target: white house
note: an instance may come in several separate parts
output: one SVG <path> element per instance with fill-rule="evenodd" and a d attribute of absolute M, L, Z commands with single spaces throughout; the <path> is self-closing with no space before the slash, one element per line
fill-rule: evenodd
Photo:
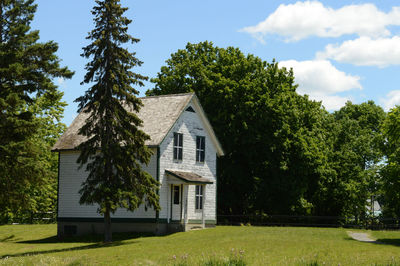
<path fill-rule="evenodd" d="M 190 93 L 140 98 L 144 104 L 138 115 L 143 122 L 143 129 L 152 138 L 146 143 L 153 152 L 150 163 L 143 168 L 161 183 L 159 192 L 161 209 L 158 213 L 154 209 L 141 206 L 133 212 L 122 209 L 118 209 L 112 217 L 112 228 L 113 232 L 134 231 L 149 231 L 161 234 L 169 232 L 189 230 L 196 227 L 200 228 L 215 226 L 216 222 L 216 195 L 217 189 L 216 170 L 216 162 L 217 156 L 223 156 L 223 150 L 195 94 Z M 103 232 L 103 220 L 102 215 L 98 214 L 96 205 L 79 205 L 80 196 L 78 192 L 87 175 L 84 166 L 80 169 L 76 162 L 79 154 L 76 148 L 85 138 L 77 133 L 87 118 L 87 114 L 81 112 L 54 146 L 52 150 L 59 153 L 58 190 L 58 209 L 57 216 L 59 236 Z"/>

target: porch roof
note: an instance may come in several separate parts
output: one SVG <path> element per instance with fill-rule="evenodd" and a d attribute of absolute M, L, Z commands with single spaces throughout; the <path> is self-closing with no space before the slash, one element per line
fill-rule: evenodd
<path fill-rule="evenodd" d="M 197 174 L 191 172 L 187 172 L 171 170 L 165 170 L 166 173 L 185 182 L 185 183 L 198 184 L 213 184 L 213 181 L 209 179 L 203 177 Z"/>

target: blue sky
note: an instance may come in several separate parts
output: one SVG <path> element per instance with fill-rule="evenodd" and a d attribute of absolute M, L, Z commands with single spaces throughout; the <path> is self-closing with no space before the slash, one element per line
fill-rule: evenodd
<path fill-rule="evenodd" d="M 130 8 L 125 15 L 133 21 L 129 28 L 130 34 L 142 40 L 129 48 L 145 63 L 134 71 L 153 78 L 173 52 L 184 48 L 188 42 L 195 43 L 207 40 L 220 47 L 234 46 L 239 48 L 245 53 L 251 53 L 270 63 L 274 57 L 281 66 L 293 67 L 299 92 L 322 102 L 328 110 L 338 110 L 348 99 L 357 104 L 372 99 L 387 110 L 400 102 L 400 3 L 391 0 L 379 1 L 297 1 L 252 0 L 242 1 L 237 0 L 199 1 L 178 0 L 168 1 L 145 1 L 121 0 L 122 5 Z M 75 74 L 71 80 L 56 80 L 64 94 L 64 100 L 68 104 L 63 122 L 69 125 L 76 115 L 77 105 L 72 101 L 83 94 L 88 87 L 79 85 L 85 73 L 84 67 L 87 61 L 80 56 L 83 47 L 88 43 L 84 38 L 93 27 L 91 11 L 95 1 L 36 0 L 38 8 L 31 28 L 40 30 L 41 41 L 53 40 L 59 44 L 58 56 Z M 139 89 L 142 94 L 154 85 L 148 82 L 145 87 Z"/>

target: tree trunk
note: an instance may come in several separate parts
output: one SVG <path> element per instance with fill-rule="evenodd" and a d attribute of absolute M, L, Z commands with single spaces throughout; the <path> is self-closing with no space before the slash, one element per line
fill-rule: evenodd
<path fill-rule="evenodd" d="M 105 214 L 104 212 L 104 241 L 105 243 L 109 243 L 112 242 L 112 237 L 111 222 L 110 211 L 107 207 Z"/>

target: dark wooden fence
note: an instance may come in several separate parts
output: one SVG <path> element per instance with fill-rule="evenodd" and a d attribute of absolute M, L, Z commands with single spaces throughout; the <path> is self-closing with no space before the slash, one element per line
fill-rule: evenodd
<path fill-rule="evenodd" d="M 218 225 L 243 225 L 266 226 L 298 226 L 321 227 L 341 227 L 350 228 L 381 229 L 400 229 L 400 220 L 397 218 L 373 217 L 349 217 L 327 216 L 307 216 L 285 215 L 217 215 L 217 221 Z"/>

